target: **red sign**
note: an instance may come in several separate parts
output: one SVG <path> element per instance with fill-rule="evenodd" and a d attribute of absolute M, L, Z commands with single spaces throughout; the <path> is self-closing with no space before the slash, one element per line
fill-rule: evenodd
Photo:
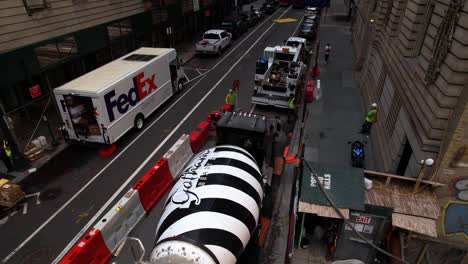
<path fill-rule="evenodd" d="M 41 90 L 40 85 L 36 85 L 29 88 L 29 90 L 30 94 L 33 99 L 41 96 L 42 94 Z"/>
<path fill-rule="evenodd" d="M 363 216 L 361 215 L 356 217 L 356 222 L 359 223 L 369 224 L 371 221 L 371 217 L 369 216 Z"/>
<path fill-rule="evenodd" d="M 235 80 L 233 83 L 233 89 L 237 91 L 240 85 L 240 81 L 239 80 Z"/>

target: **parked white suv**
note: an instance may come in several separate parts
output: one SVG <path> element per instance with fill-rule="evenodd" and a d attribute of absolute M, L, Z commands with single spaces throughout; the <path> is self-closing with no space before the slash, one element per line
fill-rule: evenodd
<path fill-rule="evenodd" d="M 231 43 L 232 35 L 224 30 L 216 29 L 212 29 L 214 30 L 209 30 L 204 33 L 203 39 L 196 44 L 196 52 L 206 54 L 215 54 L 220 55 L 222 51 L 228 47 Z"/>

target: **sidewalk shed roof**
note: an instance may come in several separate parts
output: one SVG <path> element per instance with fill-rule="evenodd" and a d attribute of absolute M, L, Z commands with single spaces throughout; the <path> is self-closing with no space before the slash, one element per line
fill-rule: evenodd
<path fill-rule="evenodd" d="M 322 185 L 338 208 L 344 209 L 363 210 L 365 209 L 365 195 L 363 170 L 356 168 L 344 168 L 334 164 L 308 162 L 314 171 L 310 171 L 305 165 L 303 170 L 302 181 L 300 196 L 300 202 L 324 206 L 331 206 L 322 192 L 318 184 L 313 176 L 313 172 L 317 176 L 322 183 Z M 303 204 L 302 208 L 305 208 L 305 204 Z"/>

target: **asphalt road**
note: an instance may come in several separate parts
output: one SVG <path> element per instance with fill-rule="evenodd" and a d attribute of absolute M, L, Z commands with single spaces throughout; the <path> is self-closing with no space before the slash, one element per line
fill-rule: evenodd
<path fill-rule="evenodd" d="M 275 24 L 270 20 L 281 17 L 301 18 L 303 11 L 281 8 L 268 19 L 246 33 L 231 46 L 220 58 L 208 57 L 195 58 L 187 63 L 185 67 L 195 69 L 203 69 L 200 74 L 188 76 L 192 81 L 182 93 L 173 98 L 147 120 L 145 130 L 139 133 L 132 131 L 119 141 L 118 150 L 111 158 L 103 159 L 97 155 L 97 149 L 77 145 L 71 147 L 44 167 L 25 183 L 26 194 L 40 193 L 40 204 L 34 195 L 27 199 L 27 204 L 13 210 L 0 212 L 0 263 L 51 263 L 72 243 L 74 238 L 79 238 L 112 204 L 155 162 L 162 156 L 183 133 L 187 133 L 212 110 L 223 104 L 225 94 L 234 80 L 239 79 L 241 84 L 238 95 L 238 107 L 246 112 L 252 110 L 250 102 L 256 60 L 261 54 L 265 46 L 279 44 L 293 34 L 298 22 Z M 142 232 L 152 236 L 158 215 L 162 208 L 158 205 L 151 214 L 138 228 L 135 233 Z M 151 237 L 144 241 L 147 246 L 152 245 Z M 269 109 L 253 109 L 267 114 Z"/>

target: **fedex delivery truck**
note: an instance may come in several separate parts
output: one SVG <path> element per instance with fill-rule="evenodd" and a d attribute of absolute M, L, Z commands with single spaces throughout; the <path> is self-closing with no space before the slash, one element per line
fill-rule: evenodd
<path fill-rule="evenodd" d="M 62 130 L 66 139 L 72 140 L 110 144 L 115 142 L 134 126 L 138 131 L 143 128 L 145 119 L 176 93 L 183 89 L 186 77 L 177 57 L 176 51 L 172 49 L 160 48 L 141 48 L 65 84 L 53 90 L 60 110 L 63 122 Z"/>

